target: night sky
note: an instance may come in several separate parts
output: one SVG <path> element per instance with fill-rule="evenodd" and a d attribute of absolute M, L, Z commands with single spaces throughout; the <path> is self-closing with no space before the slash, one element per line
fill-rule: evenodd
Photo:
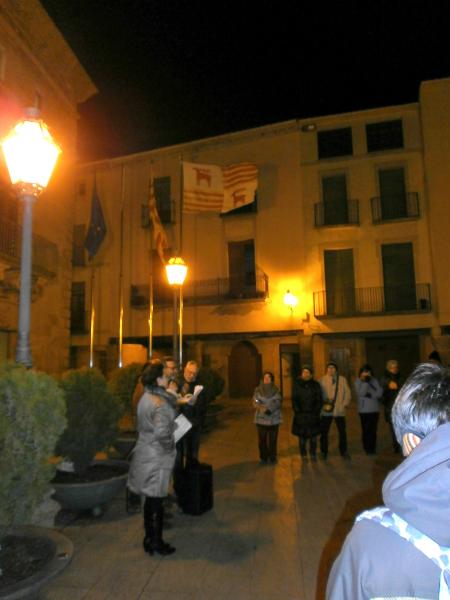
<path fill-rule="evenodd" d="M 99 89 L 99 94 L 80 106 L 81 113 L 79 151 L 82 159 L 88 160 L 141 151 L 286 120 L 418 101 L 419 81 L 450 76 L 449 5 L 448 0 L 378 0 L 350 2 L 239 0 L 40 0 Z"/>

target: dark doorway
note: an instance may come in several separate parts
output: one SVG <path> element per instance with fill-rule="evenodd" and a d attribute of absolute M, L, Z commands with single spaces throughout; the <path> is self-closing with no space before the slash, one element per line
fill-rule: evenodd
<path fill-rule="evenodd" d="M 292 395 L 292 387 L 294 379 L 300 374 L 300 353 L 298 344 L 280 344 L 279 353 L 280 351 L 280 388 L 283 398 L 290 398 Z"/>
<path fill-rule="evenodd" d="M 254 297 L 256 290 L 256 274 L 254 240 L 247 240 L 239 242 L 228 242 L 229 277 L 230 287 L 229 292 L 231 297 L 236 298 Z"/>
<path fill-rule="evenodd" d="M 324 250 L 324 256 L 326 291 L 327 315 L 354 314 L 355 308 L 355 285 L 354 280 L 353 249 L 346 249 L 344 250 Z"/>
<path fill-rule="evenodd" d="M 395 244 L 386 244 L 382 245 L 382 256 L 384 287 L 385 305 L 386 311 L 415 310 L 417 306 L 416 295 L 416 287 L 414 266 L 413 249 L 412 243 L 399 243 Z"/>
<path fill-rule="evenodd" d="M 261 357 L 254 345 L 252 343 L 244 341 L 237 344 L 232 348 L 229 358 L 229 366 L 228 370 L 229 380 L 229 393 L 231 398 L 244 397 L 252 397 L 255 389 L 259 382 L 262 374 Z"/>
<path fill-rule="evenodd" d="M 420 343 L 419 336 L 415 335 L 405 335 L 405 336 L 365 338 L 367 362 L 371 365 L 377 378 L 380 378 L 384 373 L 386 362 L 391 359 L 398 360 L 402 377 L 406 378 L 420 361 Z"/>

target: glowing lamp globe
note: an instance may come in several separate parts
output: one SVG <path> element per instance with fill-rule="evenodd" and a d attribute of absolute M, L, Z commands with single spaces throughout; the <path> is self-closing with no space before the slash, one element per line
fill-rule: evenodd
<path fill-rule="evenodd" d="M 292 310 L 297 306 L 298 302 L 298 298 L 288 290 L 284 296 L 284 303 Z"/>
<path fill-rule="evenodd" d="M 28 109 L 26 117 L 18 122 L 7 136 L 1 142 L 2 147 L 12 184 L 19 188 L 26 193 L 35 195 L 40 193 L 48 184 L 61 150 L 53 139 L 44 122 L 38 118 L 38 109 Z"/>
<path fill-rule="evenodd" d="M 187 273 L 187 266 L 181 257 L 171 257 L 165 267 L 167 278 L 170 285 L 175 286 L 180 286 L 184 283 Z"/>

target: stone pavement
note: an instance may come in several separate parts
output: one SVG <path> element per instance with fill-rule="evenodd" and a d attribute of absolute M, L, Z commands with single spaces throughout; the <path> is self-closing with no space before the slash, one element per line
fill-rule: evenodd
<path fill-rule="evenodd" d="M 359 419 L 353 407 L 348 416 L 349 445 L 352 461 L 345 461 L 338 455 L 336 428 L 332 426 L 330 441 L 330 456 L 327 462 L 302 462 L 298 454 L 297 439 L 290 434 L 291 410 L 289 401 L 284 408 L 284 423 L 280 428 L 278 465 L 259 466 L 255 427 L 252 421 L 253 412 L 248 399 L 233 400 L 221 399 L 211 406 L 208 429 L 201 448 L 201 460 L 214 466 L 215 505 L 213 510 L 198 517 L 179 514 L 174 507 L 170 528 L 164 536 L 177 547 L 177 552 L 170 557 L 148 556 L 142 550 L 143 527 L 141 514 L 128 515 L 125 510 L 124 494 L 115 498 L 102 518 L 78 517 L 60 528 L 73 541 L 75 550 L 72 562 L 59 578 L 45 588 L 41 595 L 44 600 L 98 600 L 102 599 L 201 600 L 311 600 L 323 598 L 327 575 L 357 512 L 380 503 L 380 486 L 387 472 L 401 459 L 393 454 L 386 424 L 380 415 L 379 455 L 369 458 L 361 451 Z"/>

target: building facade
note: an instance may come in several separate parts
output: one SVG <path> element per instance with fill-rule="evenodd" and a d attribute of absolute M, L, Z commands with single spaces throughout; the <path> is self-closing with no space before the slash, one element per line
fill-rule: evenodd
<path fill-rule="evenodd" d="M 152 176 L 158 209 L 169 240 L 168 256 L 179 253 L 190 267 L 184 289 L 184 355 L 218 370 L 225 378 L 230 395 L 249 395 L 264 368 L 273 371 L 288 396 L 292 378 L 302 362 L 311 362 L 320 376 L 328 359 L 336 360 L 344 374 L 354 377 L 362 363 L 369 361 L 380 376 L 388 359 L 397 357 L 405 373 L 436 348 L 449 361 L 450 299 L 446 290 L 449 271 L 447 257 L 450 121 L 450 79 L 422 83 L 418 103 L 282 123 L 129 156 L 81 165 L 77 175 L 72 287 L 71 354 L 73 367 L 89 361 L 90 306 L 95 307 L 95 362 L 106 369 L 131 360 L 145 360 L 149 337 L 149 281 L 154 289 L 153 344 L 156 354 L 170 354 L 175 323 L 172 292 L 166 283 L 160 262 L 152 246 L 148 215 L 149 181 Z M 182 213 L 181 161 L 223 166 L 250 161 L 259 169 L 256 202 L 223 215 L 209 212 Z M 108 230 L 99 251 L 90 262 L 83 247 L 95 182 Z M 283 300 L 288 290 L 298 298 L 298 306 L 288 307 Z"/>
<path fill-rule="evenodd" d="M 74 213 L 73 172 L 77 124 L 77 105 L 96 92 L 95 87 L 52 21 L 37 0 L 3 0 L 0 10 L 0 137 L 4 137 L 23 114 L 23 109 L 29 105 L 41 108 L 41 114 L 63 151 L 48 189 L 41 195 L 33 208 L 33 252 L 31 330 L 31 344 L 34 366 L 50 372 L 59 372 L 68 367 L 70 340 L 70 300 L 72 273 L 72 238 Z M 14 358 L 17 329 L 17 318 L 19 293 L 21 222 L 21 206 L 11 187 L 9 177 L 2 157 L 0 167 L 0 363 Z"/>

